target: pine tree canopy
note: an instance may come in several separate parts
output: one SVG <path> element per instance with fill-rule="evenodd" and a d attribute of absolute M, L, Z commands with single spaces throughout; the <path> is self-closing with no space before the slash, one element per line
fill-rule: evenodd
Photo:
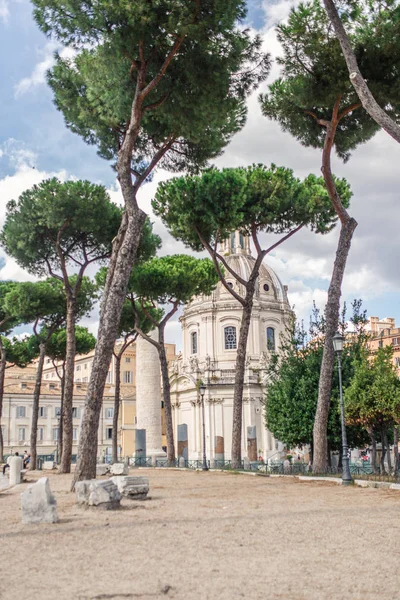
<path fill-rule="evenodd" d="M 357 146 L 373 137 L 380 128 L 364 110 L 350 81 L 346 64 L 338 41 L 320 0 L 314 0 L 300 5 L 291 11 L 287 24 L 278 25 L 278 38 L 283 48 L 283 56 L 277 60 L 282 65 L 281 77 L 269 86 L 269 92 L 260 96 L 263 114 L 276 120 L 305 146 L 320 148 L 324 146 L 325 134 L 324 121 L 330 121 L 335 103 L 340 101 L 338 114 L 339 120 L 335 138 L 335 146 L 338 156 L 346 161 Z M 387 10 L 382 9 L 385 3 L 377 3 L 369 0 L 343 2 L 341 17 L 350 36 L 360 69 L 377 101 L 393 119 L 400 121 L 400 9 L 394 7 L 396 3 L 389 0 Z"/>
<path fill-rule="evenodd" d="M 139 135 L 136 140 L 132 167 L 138 172 L 150 161 L 156 150 L 169 139 L 177 140 L 162 165 L 173 170 L 201 167 L 210 158 L 218 155 L 234 133 L 243 126 L 245 119 L 245 98 L 269 72 L 269 57 L 261 51 L 261 37 L 253 36 L 239 24 L 245 16 L 245 2 L 241 0 L 133 0 L 86 0 L 33 0 L 35 19 L 42 31 L 75 50 L 69 58 L 57 56 L 55 65 L 48 74 L 48 81 L 53 91 L 57 108 L 62 111 L 67 126 L 90 144 L 97 145 L 100 156 L 115 161 L 132 119 L 132 107 L 135 94 L 145 92 Z M 179 48 L 165 70 L 165 61 L 175 46 Z"/>

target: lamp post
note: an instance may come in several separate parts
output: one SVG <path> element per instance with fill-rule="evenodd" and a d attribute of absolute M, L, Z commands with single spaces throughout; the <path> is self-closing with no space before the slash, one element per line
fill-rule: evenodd
<path fill-rule="evenodd" d="M 206 454 L 206 446 L 205 423 L 205 417 L 204 398 L 206 387 L 204 384 L 201 384 L 199 388 L 200 396 L 201 396 L 202 412 L 202 420 L 203 442 L 203 462 L 202 469 L 203 471 L 207 471 L 209 470 L 207 465 Z"/>
<path fill-rule="evenodd" d="M 350 470 L 348 451 L 347 437 L 345 423 L 344 408 L 342 384 L 342 378 L 341 355 L 343 349 L 345 338 L 338 331 L 333 337 L 333 346 L 337 356 L 338 364 L 339 386 L 341 416 L 342 442 L 342 484 L 347 485 L 353 482 L 351 475 Z"/>

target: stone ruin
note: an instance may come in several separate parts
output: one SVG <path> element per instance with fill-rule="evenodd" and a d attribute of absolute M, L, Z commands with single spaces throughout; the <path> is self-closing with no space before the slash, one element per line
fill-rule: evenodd
<path fill-rule="evenodd" d="M 25 524 L 52 523 L 56 523 L 58 519 L 55 496 L 51 493 L 48 477 L 44 477 L 39 479 L 36 483 L 29 486 L 21 495 L 22 522 Z"/>

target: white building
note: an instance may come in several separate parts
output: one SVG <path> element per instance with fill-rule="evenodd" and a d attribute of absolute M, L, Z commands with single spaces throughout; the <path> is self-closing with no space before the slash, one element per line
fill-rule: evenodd
<path fill-rule="evenodd" d="M 188 431 L 188 458 L 193 460 L 200 459 L 202 454 L 202 421 L 201 404 L 198 388 L 200 380 L 206 384 L 205 407 L 206 449 L 208 459 L 224 453 L 224 460 L 231 460 L 232 419 L 236 353 L 241 319 L 242 307 L 225 288 L 222 284 L 218 283 L 216 290 L 209 296 L 198 297 L 185 307 L 181 319 L 183 334 L 183 351 L 171 365 L 171 397 L 175 430 L 174 437 L 178 441 L 178 425 L 186 424 Z M 272 435 L 264 426 L 263 404 L 265 391 L 266 368 L 271 350 L 278 348 L 281 335 L 291 314 L 286 288 L 271 268 L 262 263 L 257 283 L 247 349 L 247 353 L 243 405 L 242 456 L 247 456 L 247 427 L 256 425 L 257 443 L 257 453 L 265 459 L 276 453 L 277 445 Z M 255 260 L 251 254 L 249 239 L 236 232 L 222 245 L 221 251 L 230 267 L 244 279 L 248 279 Z M 226 271 L 227 282 L 243 297 L 245 289 Z"/>

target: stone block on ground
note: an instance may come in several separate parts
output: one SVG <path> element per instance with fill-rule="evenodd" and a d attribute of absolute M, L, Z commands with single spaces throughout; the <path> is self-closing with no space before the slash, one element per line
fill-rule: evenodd
<path fill-rule="evenodd" d="M 117 487 L 122 496 L 132 499 L 137 500 L 145 499 L 148 493 L 149 489 L 149 481 L 147 477 L 125 476 L 117 476 L 110 479 Z"/>
<path fill-rule="evenodd" d="M 44 461 L 42 465 L 42 470 L 53 470 L 57 467 L 56 462 L 52 461 Z"/>
<path fill-rule="evenodd" d="M 89 480 L 77 482 L 75 487 L 77 503 L 80 504 L 86 504 L 90 506 L 94 506 L 105 509 L 114 509 L 120 506 L 121 495 L 118 488 L 112 480 L 110 479 L 101 481 L 95 480 Z"/>
<path fill-rule="evenodd" d="M 9 482 L 10 486 L 15 485 L 21 484 L 22 480 L 23 461 L 22 457 L 18 456 L 13 456 L 10 461 L 9 478 Z"/>
<path fill-rule="evenodd" d="M 44 477 L 39 479 L 36 483 L 29 486 L 21 495 L 22 522 L 26 524 L 31 523 L 56 523 L 58 519 L 55 496 L 51 493 L 48 477 Z"/>
<path fill-rule="evenodd" d="M 129 471 L 129 465 L 128 465 L 124 463 L 113 463 L 111 467 L 110 471 L 112 475 L 128 475 Z"/>
<path fill-rule="evenodd" d="M 96 467 L 96 476 L 102 476 L 107 474 L 110 470 L 110 466 L 106 464 L 97 464 Z"/>

